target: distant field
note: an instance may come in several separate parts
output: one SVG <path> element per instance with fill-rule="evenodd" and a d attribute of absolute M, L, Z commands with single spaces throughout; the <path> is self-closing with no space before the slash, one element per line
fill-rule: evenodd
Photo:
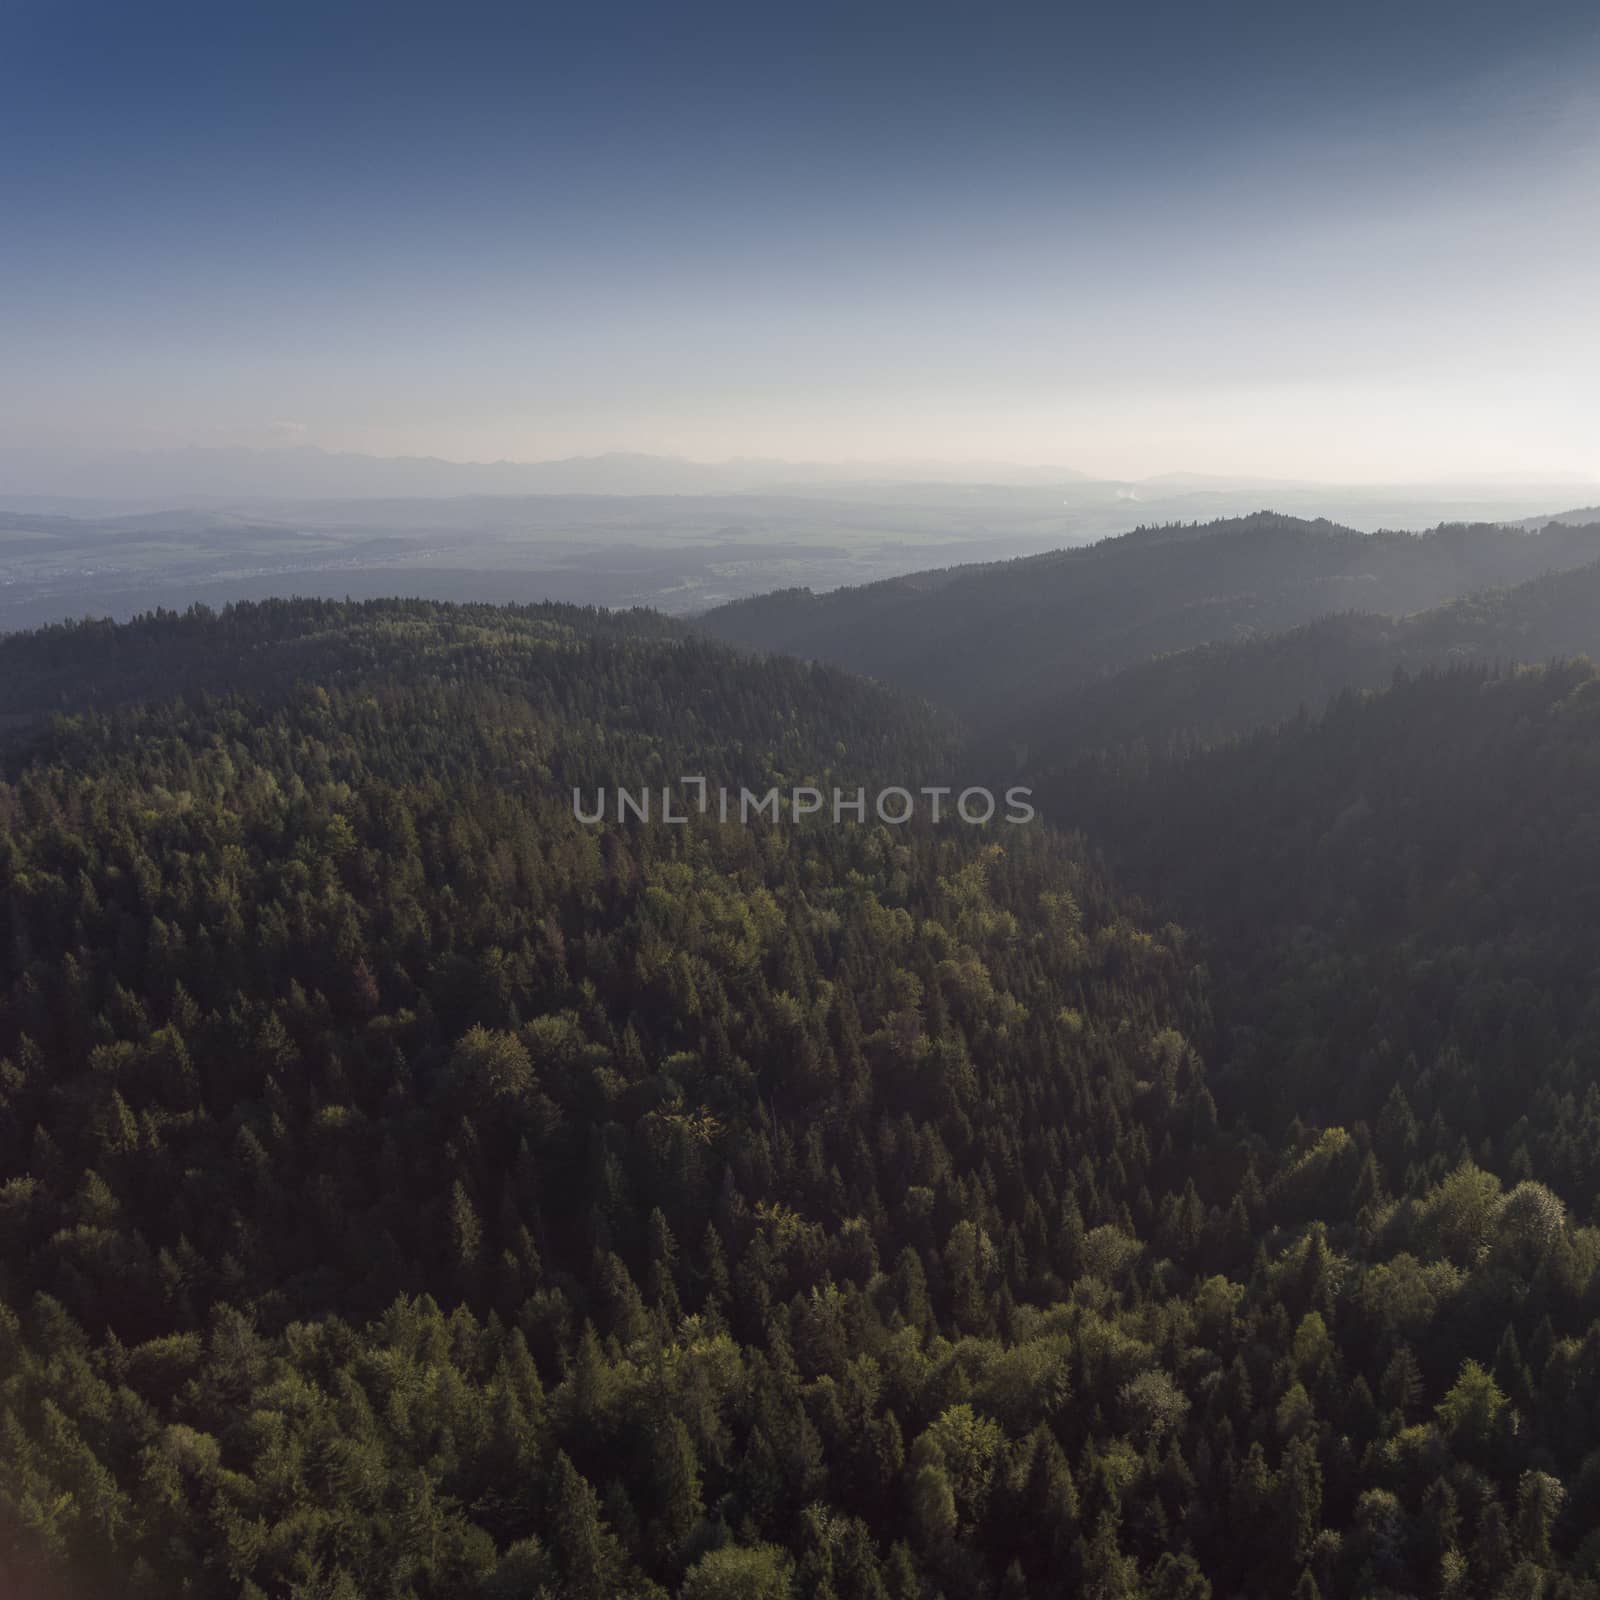
<path fill-rule="evenodd" d="M 486 600 L 558 600 L 614 606 L 648 605 L 680 614 L 797 583 L 826 589 L 939 565 L 1045 550 L 1073 538 L 1069 519 L 1042 513 L 1036 496 L 950 504 L 850 503 L 771 496 L 560 497 L 286 504 L 250 515 L 182 510 L 96 519 L 0 511 L 0 630 L 14 631 L 75 615 L 126 617 L 148 609 L 286 594 L 363 597 L 388 594 Z"/>
<path fill-rule="evenodd" d="M 646 605 L 680 616 L 769 591 L 803 586 L 819 592 L 924 570 L 1007 559 L 1089 542 L 1139 525 L 1210 520 L 1272 505 L 1289 512 L 1312 496 L 1302 485 L 1166 485 L 1134 495 L 1123 485 L 1087 482 L 1062 485 L 859 484 L 839 494 L 803 493 L 475 495 L 441 499 L 281 500 L 154 510 L 109 504 L 99 513 L 80 500 L 0 510 L 0 632 L 88 614 L 125 618 L 148 609 L 279 595 L 374 597 L 387 594 L 473 600 L 556 600 L 619 607 Z M 1316 491 L 1315 511 L 1365 531 L 1525 514 L 1528 503 L 1472 504 L 1419 491 Z"/>

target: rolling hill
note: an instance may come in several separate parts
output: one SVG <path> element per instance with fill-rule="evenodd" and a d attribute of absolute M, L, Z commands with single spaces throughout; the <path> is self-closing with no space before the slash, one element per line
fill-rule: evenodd
<path fill-rule="evenodd" d="M 1138 745 L 1159 753 L 1175 746 L 1211 744 L 1304 714 L 1316 715 L 1340 691 L 1384 688 L 1397 674 L 1464 664 L 1535 664 L 1582 655 L 1600 658 L 1600 562 L 1508 587 L 1481 590 L 1403 618 L 1349 611 L 1278 632 L 1162 655 L 1067 689 L 1036 707 L 990 720 L 975 741 L 1002 768 L 1009 762 L 1030 779 L 1044 784 L 1094 753 Z"/>
<path fill-rule="evenodd" d="M 1600 525 L 1553 524 L 1536 533 L 1490 524 L 1443 526 L 1425 534 L 1361 534 L 1338 525 L 1263 514 L 1215 523 L 1142 529 L 1089 546 L 995 565 L 947 569 L 822 595 L 790 590 L 712 610 L 697 621 L 703 631 L 739 645 L 832 661 L 933 700 L 976 722 L 1020 716 L 1081 683 L 1158 655 L 1290 628 L 1331 613 L 1408 614 L 1476 590 L 1585 565 L 1600 556 Z"/>

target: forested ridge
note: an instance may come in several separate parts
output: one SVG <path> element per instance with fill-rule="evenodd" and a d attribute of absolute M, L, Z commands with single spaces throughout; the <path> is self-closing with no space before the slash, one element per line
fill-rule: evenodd
<path fill-rule="evenodd" d="M 969 758 L 940 714 L 830 668 L 741 655 L 651 620 L 573 609 L 278 603 L 4 640 L 12 731 L 0 768 L 0 1520 L 11 1587 L 50 1576 L 83 1594 L 350 1597 L 681 1595 L 695 1600 L 1416 1595 L 1600 1595 L 1600 1267 L 1588 953 L 1594 946 L 1592 783 L 1600 748 L 1593 669 L 1432 677 L 1193 759 L 1107 761 L 1076 811 L 1091 840 L 1045 826 L 581 825 L 569 791 L 605 784 L 949 782 Z"/>
<path fill-rule="evenodd" d="M 1161 655 L 1241 641 L 1349 611 L 1404 617 L 1478 590 L 1512 586 L 1593 563 L 1600 555 L 1600 525 L 1554 522 L 1537 531 L 1492 524 L 1444 524 L 1425 533 L 1389 532 L 1368 535 L 1321 519 L 1315 521 L 1265 512 L 1207 523 L 1143 527 L 1093 544 L 1005 562 L 958 567 L 824 593 L 790 590 L 722 606 L 697 619 L 703 631 L 744 646 L 831 661 L 931 699 L 981 726 L 1000 720 L 1044 716 L 1069 691 Z"/>
<path fill-rule="evenodd" d="M 1343 691 L 1385 688 L 1397 675 L 1472 665 L 1504 668 L 1600 654 L 1600 562 L 1511 585 L 1471 591 L 1430 609 L 1399 617 L 1351 609 L 1288 629 L 1227 639 L 1159 655 L 1085 683 L 1071 683 L 1042 704 L 982 719 L 980 744 L 996 762 L 1010 763 L 1027 779 L 1053 789 L 1070 790 L 1072 768 L 1109 750 L 1137 749 L 1159 757 L 1218 743 L 1302 716 L 1316 716 Z"/>

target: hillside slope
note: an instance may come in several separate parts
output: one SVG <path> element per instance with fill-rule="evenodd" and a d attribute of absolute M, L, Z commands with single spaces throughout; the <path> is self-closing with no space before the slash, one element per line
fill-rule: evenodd
<path fill-rule="evenodd" d="M 1297 628 L 1163 655 L 1073 687 L 1017 714 L 992 718 L 977 742 L 1002 768 L 1011 760 L 1028 780 L 1049 786 L 1094 752 L 1140 744 L 1157 753 L 1177 746 L 1214 743 L 1307 713 L 1315 715 L 1341 690 L 1384 688 L 1398 672 L 1416 672 L 1465 664 L 1536 664 L 1583 655 L 1600 658 L 1600 562 L 1513 586 L 1479 591 L 1403 618 L 1354 611 L 1320 619 Z"/>
<path fill-rule="evenodd" d="M 1132 883 L 1206 933 L 1235 1052 L 1226 1080 L 1250 1101 L 1270 1100 L 1281 1119 L 1376 1120 L 1396 1085 L 1425 1121 L 1435 1107 L 1469 1152 L 1499 1172 L 1538 1172 L 1588 1213 L 1600 1205 L 1600 1095 L 1591 1066 L 1600 1047 L 1595 934 L 1600 928 L 1600 668 L 1585 661 L 1500 673 L 1474 666 L 1404 678 L 1380 694 L 1341 694 L 1324 715 L 1196 753 L 1077 772 L 1075 817 L 1112 848 Z"/>

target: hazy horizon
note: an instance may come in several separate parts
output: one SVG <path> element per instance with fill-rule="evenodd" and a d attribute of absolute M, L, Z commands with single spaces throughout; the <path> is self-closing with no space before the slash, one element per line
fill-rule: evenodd
<path fill-rule="evenodd" d="M 1065 463 L 853 457 L 825 461 L 743 456 L 714 460 L 632 451 L 526 459 L 474 460 L 415 454 L 388 455 L 330 451 L 311 445 L 98 449 L 84 446 L 20 447 L 0 443 L 0 507 L 71 514 L 76 506 L 102 515 L 227 506 L 290 509 L 298 502 L 405 505 L 454 500 L 615 499 L 793 497 L 839 503 L 878 499 L 912 505 L 1027 507 L 1033 515 L 1060 515 L 1060 543 L 1077 542 L 1146 520 L 1192 520 L 1274 508 L 1372 530 L 1381 527 L 1422 529 L 1442 522 L 1533 518 L 1600 502 L 1600 479 L 1555 472 L 1536 476 L 1483 470 L 1451 476 L 1380 479 L 1291 478 L 1264 473 L 1190 471 L 1179 466 L 1138 478 L 1119 478 Z"/>
<path fill-rule="evenodd" d="M 1310 487 L 1320 484 L 1344 488 L 1410 487 L 1427 484 L 1518 488 L 1534 484 L 1600 488 L 1600 474 L 1553 470 L 1534 473 L 1499 469 L 1466 470 L 1435 475 L 1399 474 L 1391 477 L 1348 475 L 1281 475 L 1262 470 L 1220 471 L 1179 460 L 1138 475 L 1124 475 L 1069 461 L 1023 460 L 977 456 L 885 456 L 862 452 L 819 458 L 751 454 L 701 455 L 630 448 L 625 443 L 609 449 L 553 455 L 474 456 L 417 450 L 387 452 L 337 449 L 307 442 L 114 446 L 77 444 L 34 446 L 0 443 L 0 469 L 17 462 L 196 460 L 316 458 L 402 465 L 435 465 L 452 468 L 536 468 L 635 462 L 710 469 L 754 469 L 781 475 L 785 471 L 832 475 L 840 481 L 890 481 L 1008 486 L 1045 486 L 1054 483 L 1143 485 L 1175 480 Z M 6 492 L 6 480 L 0 476 L 0 493 Z"/>
<path fill-rule="evenodd" d="M 1052 463 L 1113 482 L 1176 472 L 1344 483 L 1600 479 L 1599 325 L 1592 272 L 1600 226 L 1600 20 L 1579 4 L 1360 6 L 1326 14 L 1259 5 L 1130 9 L 881 7 L 613 9 L 600 17 L 523 7 L 111 5 L 14 7 L 0 28 L 0 196 L 14 225 L 0 250 L 1 450 L 305 446 L 374 456 L 533 462 L 624 452 L 701 461 Z"/>

